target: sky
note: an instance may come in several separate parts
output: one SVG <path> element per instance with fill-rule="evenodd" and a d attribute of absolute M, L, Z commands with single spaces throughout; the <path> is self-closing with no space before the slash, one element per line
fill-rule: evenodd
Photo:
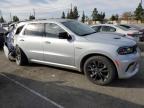
<path fill-rule="evenodd" d="M 21 20 L 28 19 L 29 15 L 32 14 L 33 14 L 33 9 L 34 9 L 36 14 L 36 18 L 40 19 L 41 18 L 45 19 L 50 18 L 60 18 L 63 10 L 64 11 L 67 13 L 71 6 L 71 4 L 78 7 L 79 12 L 80 16 L 84 10 L 85 12 L 85 14 L 90 17 L 93 9 L 96 8 L 97 8 L 99 12 L 105 12 L 107 17 L 109 17 L 113 14 L 122 14 L 123 12 L 130 11 L 134 11 L 135 9 L 138 5 L 140 1 L 141 0 L 0 0 L 0 9 L 3 16 L 6 20 L 10 20 L 10 12 L 12 16 L 17 15 Z"/>

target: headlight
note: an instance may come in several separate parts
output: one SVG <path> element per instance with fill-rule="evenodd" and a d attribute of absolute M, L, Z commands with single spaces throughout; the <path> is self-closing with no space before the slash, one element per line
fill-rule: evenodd
<path fill-rule="evenodd" d="M 137 50 L 137 46 L 134 46 L 130 47 L 120 47 L 117 51 L 119 55 L 123 55 L 135 53 Z"/>

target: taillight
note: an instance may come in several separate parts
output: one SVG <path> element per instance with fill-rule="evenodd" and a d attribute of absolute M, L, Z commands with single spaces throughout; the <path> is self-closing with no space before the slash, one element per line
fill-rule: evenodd
<path fill-rule="evenodd" d="M 127 35 L 129 36 L 133 36 L 133 34 L 128 33 Z"/>

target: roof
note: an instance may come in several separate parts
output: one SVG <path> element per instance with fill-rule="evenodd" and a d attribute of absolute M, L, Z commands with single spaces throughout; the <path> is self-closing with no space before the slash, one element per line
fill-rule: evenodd
<path fill-rule="evenodd" d="M 98 25 L 94 25 L 91 27 L 98 26 L 110 26 L 114 27 L 116 25 L 112 24 L 96 24 Z"/>
<path fill-rule="evenodd" d="M 49 19 L 45 20 L 36 20 L 30 21 L 20 22 L 22 23 L 26 23 L 24 24 L 31 23 L 41 23 L 54 22 L 60 22 L 58 23 L 69 21 L 73 21 L 75 20 L 67 19 Z"/>

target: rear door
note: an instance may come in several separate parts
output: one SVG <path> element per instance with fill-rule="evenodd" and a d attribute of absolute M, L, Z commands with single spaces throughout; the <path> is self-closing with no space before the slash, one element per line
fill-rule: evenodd
<path fill-rule="evenodd" d="M 32 24 L 28 24 L 25 29 L 22 36 L 19 38 L 19 42 L 20 42 L 22 47 L 23 47 L 24 52 L 25 52 L 29 59 L 36 60 L 43 60 L 43 49 L 42 42 L 42 38 L 44 35 L 44 24 L 40 23 L 30 23 Z"/>

